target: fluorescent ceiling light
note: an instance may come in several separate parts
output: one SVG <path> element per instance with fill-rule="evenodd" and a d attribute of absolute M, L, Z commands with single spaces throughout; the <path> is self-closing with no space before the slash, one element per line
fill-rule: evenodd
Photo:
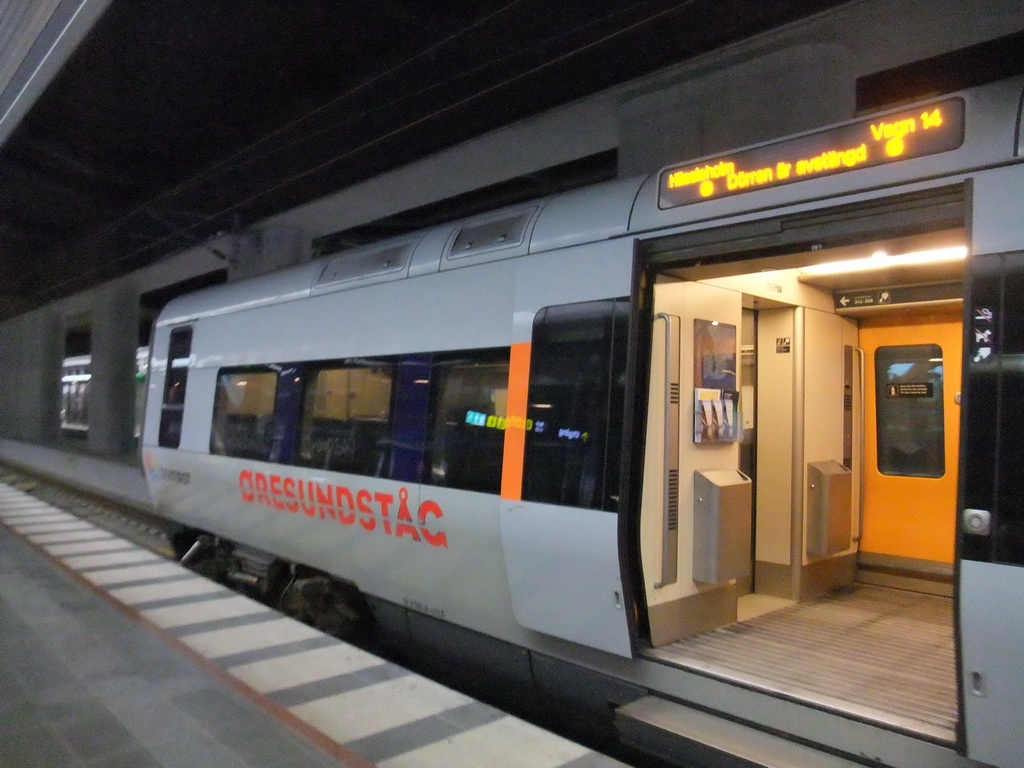
<path fill-rule="evenodd" d="M 883 251 L 879 251 L 866 258 L 832 262 L 800 268 L 801 274 L 811 274 L 818 275 L 862 271 L 884 268 L 892 266 L 949 261 L 966 258 L 967 252 L 966 245 L 953 247 L 927 250 L 895 255 L 888 255 Z"/>

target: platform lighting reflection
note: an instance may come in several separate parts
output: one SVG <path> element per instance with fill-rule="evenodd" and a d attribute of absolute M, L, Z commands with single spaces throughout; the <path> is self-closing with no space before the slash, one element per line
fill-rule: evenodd
<path fill-rule="evenodd" d="M 871 270 L 893 266 L 951 261 L 966 258 L 967 252 L 966 246 L 951 247 L 911 252 L 903 254 L 890 255 L 883 251 L 877 251 L 867 258 L 831 262 L 800 268 L 801 274 L 822 275 Z"/>

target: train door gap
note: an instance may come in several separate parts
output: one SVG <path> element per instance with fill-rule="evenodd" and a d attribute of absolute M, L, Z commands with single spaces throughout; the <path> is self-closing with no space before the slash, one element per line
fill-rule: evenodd
<path fill-rule="evenodd" d="M 652 287 L 649 389 L 639 548 L 649 627 L 647 655 L 663 663 L 707 672 L 726 681 L 796 699 L 946 743 L 955 741 L 957 713 L 951 582 L 956 495 L 964 230 L 953 228 L 927 232 L 711 264 L 660 257 L 647 273 Z M 902 263 L 878 253 L 926 255 Z M 868 259 L 830 271 L 825 265 Z M 863 659 L 870 646 L 870 675 Z"/>

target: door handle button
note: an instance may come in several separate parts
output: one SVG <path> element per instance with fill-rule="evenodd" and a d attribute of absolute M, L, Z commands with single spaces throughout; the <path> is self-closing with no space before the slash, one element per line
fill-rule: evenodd
<path fill-rule="evenodd" d="M 967 508 L 963 510 L 963 526 L 966 533 L 982 536 L 989 536 L 991 527 L 991 516 L 989 511 L 985 510 Z"/>

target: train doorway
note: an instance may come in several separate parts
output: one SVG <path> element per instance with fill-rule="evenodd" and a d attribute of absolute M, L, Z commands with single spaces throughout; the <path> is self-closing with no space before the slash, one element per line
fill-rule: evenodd
<path fill-rule="evenodd" d="M 732 258 L 695 258 L 680 247 L 673 260 L 668 244 L 658 245 L 646 275 L 651 309 L 643 487 L 637 529 L 648 624 L 648 657 L 946 743 L 956 742 L 958 707 L 952 595 L 958 459 L 965 233 L 961 227 L 943 227 L 922 233 L 869 237 L 842 245 L 739 252 Z"/>

